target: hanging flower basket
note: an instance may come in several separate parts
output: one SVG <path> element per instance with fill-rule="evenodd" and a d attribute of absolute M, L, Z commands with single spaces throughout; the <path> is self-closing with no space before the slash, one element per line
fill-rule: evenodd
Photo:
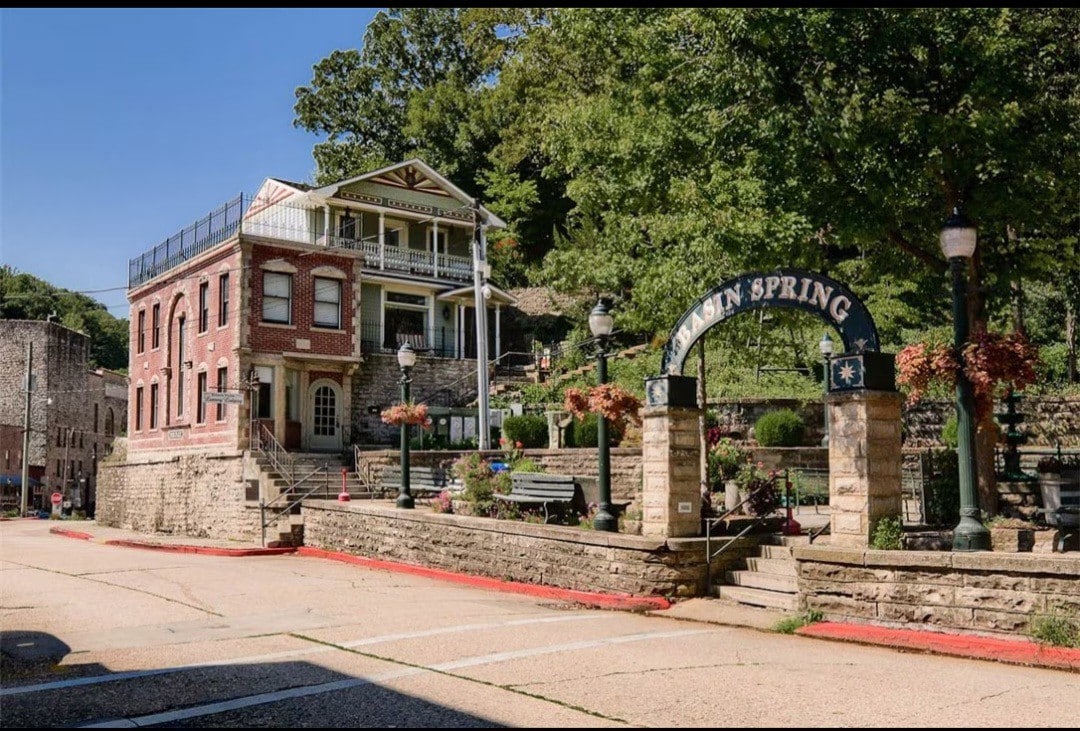
<path fill-rule="evenodd" d="M 607 419 L 609 423 L 620 426 L 629 421 L 637 425 L 641 424 L 640 410 L 641 400 L 628 391 L 614 384 L 602 384 L 586 390 L 574 388 L 567 389 L 564 396 L 564 408 L 580 420 L 588 413 L 594 413 Z"/>
<path fill-rule="evenodd" d="M 395 426 L 408 425 L 415 425 L 427 430 L 431 430 L 432 422 L 426 404 L 415 404 L 411 402 L 394 404 L 381 412 L 381 420 L 385 423 Z"/>

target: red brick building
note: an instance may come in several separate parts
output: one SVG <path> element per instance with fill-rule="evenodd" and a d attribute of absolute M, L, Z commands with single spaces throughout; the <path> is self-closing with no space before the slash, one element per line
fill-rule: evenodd
<path fill-rule="evenodd" d="M 414 372 L 413 396 L 475 382 L 474 231 L 504 224 L 422 161 L 412 160 L 321 188 L 270 178 L 253 197 L 241 196 L 129 263 L 129 296 L 131 307 L 129 450 L 242 450 L 249 446 L 252 433 L 271 435 L 289 450 L 338 451 L 353 442 L 377 442 L 397 433 L 380 424 L 378 411 L 398 399 L 396 349 L 406 341 L 419 351 L 421 361 Z M 489 357 L 500 354 L 500 309 L 514 299 L 489 284 Z M 231 392 L 240 403 L 205 403 L 206 391 Z"/>

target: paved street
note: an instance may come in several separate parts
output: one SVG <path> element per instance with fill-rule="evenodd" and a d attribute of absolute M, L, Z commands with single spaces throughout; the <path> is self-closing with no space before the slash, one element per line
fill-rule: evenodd
<path fill-rule="evenodd" d="M 235 558 L 135 550 L 50 535 L 51 521 L 0 522 L 4 665 L 0 695 L 0 722 L 4 726 L 378 727 L 383 726 L 1071 726 L 1080 715 L 1080 676 L 1073 673 L 900 652 L 658 617 L 579 608 L 301 556 Z"/>

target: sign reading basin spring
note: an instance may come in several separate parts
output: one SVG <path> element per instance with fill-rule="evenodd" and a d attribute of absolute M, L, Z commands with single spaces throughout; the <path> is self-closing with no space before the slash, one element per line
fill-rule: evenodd
<path fill-rule="evenodd" d="M 825 276 L 799 269 L 778 269 L 771 272 L 750 272 L 722 283 L 700 299 L 686 312 L 673 329 L 664 351 L 662 373 L 670 375 L 680 375 L 691 348 L 703 333 L 713 326 L 735 315 L 751 310 L 769 307 L 783 307 L 803 310 L 815 315 L 836 329 L 842 338 L 846 353 L 877 352 L 879 347 L 877 330 L 869 311 L 847 287 Z"/>

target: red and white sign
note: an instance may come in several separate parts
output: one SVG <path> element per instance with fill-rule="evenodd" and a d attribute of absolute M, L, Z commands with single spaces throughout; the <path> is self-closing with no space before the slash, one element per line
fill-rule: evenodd
<path fill-rule="evenodd" d="M 54 492 L 51 496 L 51 501 L 53 505 L 59 505 L 63 502 L 63 497 L 62 493 L 58 492 Z"/>

